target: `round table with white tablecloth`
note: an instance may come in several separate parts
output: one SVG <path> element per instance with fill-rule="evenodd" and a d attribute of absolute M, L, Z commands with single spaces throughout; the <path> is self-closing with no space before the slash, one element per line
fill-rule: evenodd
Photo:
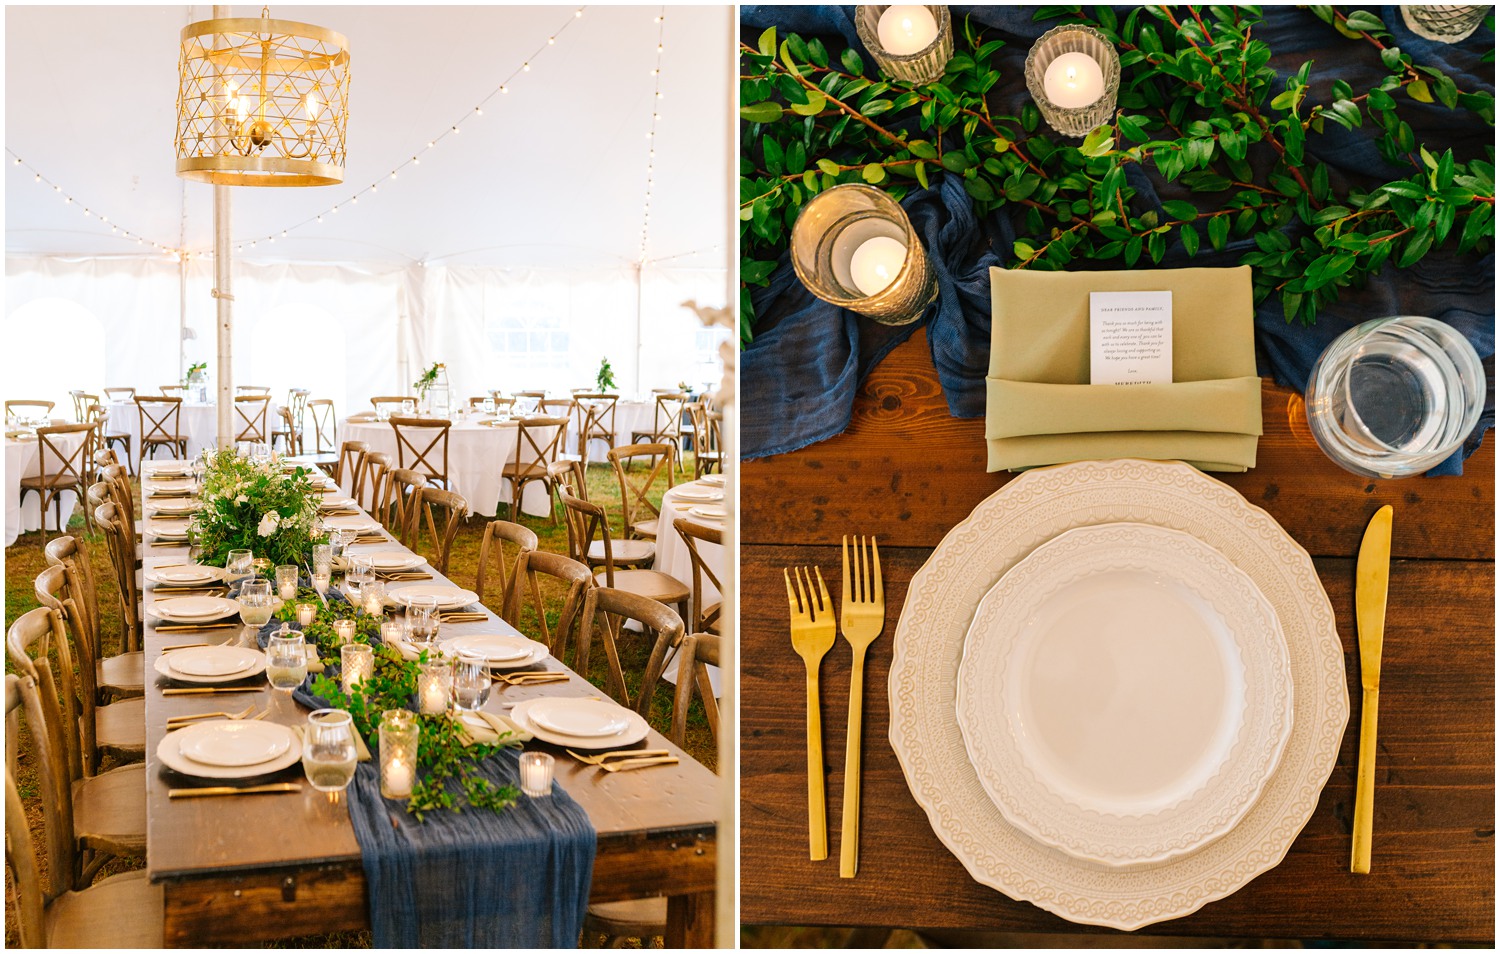
<path fill-rule="evenodd" d="M 633 443 L 631 438 L 634 432 L 648 433 L 654 430 L 655 403 L 650 401 L 638 401 L 620 400 L 616 402 L 612 423 L 614 427 L 614 447 L 628 446 Z M 571 454 L 578 454 L 578 415 L 576 410 L 571 416 L 564 452 Z M 595 438 L 590 441 L 589 454 L 590 460 L 596 462 L 607 462 L 608 448 L 603 438 Z M 611 422 L 606 418 L 606 424 Z"/>
<path fill-rule="evenodd" d="M 728 510 L 723 494 L 723 484 L 695 481 L 675 486 L 664 494 L 661 502 L 654 569 L 672 576 L 692 588 L 692 562 L 685 542 L 672 525 L 679 516 L 715 529 L 724 529 L 727 520 L 696 516 L 690 512 L 696 507 L 721 507 Z M 722 581 L 727 570 L 727 554 L 724 546 L 697 540 L 699 554 Z M 703 578 L 703 601 L 710 604 L 720 598 L 719 590 L 705 574 Z M 675 684 L 677 661 L 674 654 L 663 677 Z M 707 667 L 715 693 L 719 693 L 719 675 L 717 667 Z M 718 499 L 707 499 L 716 494 L 720 495 Z"/>
<path fill-rule="evenodd" d="M 203 449 L 217 447 L 217 403 L 184 403 L 179 406 L 178 433 L 187 440 L 188 459 L 198 456 Z M 142 454 L 140 410 L 134 402 L 111 402 L 105 405 L 108 413 L 107 431 L 130 434 L 133 458 L 139 463 Z M 265 426 L 267 437 L 280 425 L 279 406 L 273 399 L 268 406 Z M 245 425 L 235 413 L 231 411 L 231 427 L 238 434 Z M 156 452 L 156 457 L 169 456 L 172 451 L 159 448 Z"/>
<path fill-rule="evenodd" d="M 500 476 L 503 466 L 515 460 L 519 431 L 515 421 L 497 421 L 494 425 L 471 420 L 452 424 L 448 436 L 448 472 L 450 488 L 464 496 L 472 513 L 487 517 L 494 516 L 503 509 L 507 512 L 511 493 L 510 482 Z M 392 425 L 387 422 L 366 422 L 345 420 L 341 426 L 342 439 L 367 443 L 371 451 L 389 455 L 393 467 L 399 466 L 396 439 Z M 528 484 L 525 490 L 522 509 L 527 515 L 544 516 L 550 515 L 550 498 L 543 484 L 537 481 Z M 435 449 L 428 457 L 429 461 L 441 467 L 441 452 Z M 539 432 L 538 443 L 551 438 L 549 433 Z M 420 438 L 415 441 L 419 449 L 431 438 Z"/>
<path fill-rule="evenodd" d="M 6 482 L 5 547 L 13 545 L 19 533 L 41 529 L 40 496 L 35 493 L 27 493 L 24 512 L 21 503 L 21 478 L 40 475 L 40 442 L 33 436 L 21 440 L 5 439 L 5 478 Z M 84 433 L 55 435 L 51 440 L 66 453 L 71 453 L 84 439 Z M 64 525 L 77 503 L 77 494 L 65 491 L 60 499 Z M 58 530 L 54 506 L 48 509 L 47 530 Z M 58 462 L 49 458 L 49 465 L 55 469 Z"/>

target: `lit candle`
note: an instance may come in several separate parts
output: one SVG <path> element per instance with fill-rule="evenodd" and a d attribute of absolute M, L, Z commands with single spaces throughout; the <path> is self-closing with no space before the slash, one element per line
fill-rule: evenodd
<path fill-rule="evenodd" d="M 892 5 L 880 17 L 877 29 L 879 42 L 886 52 L 897 55 L 909 55 L 918 53 L 930 46 L 937 37 L 938 30 L 936 20 L 925 5 Z"/>
<path fill-rule="evenodd" d="M 382 641 L 389 645 L 406 641 L 406 627 L 404 619 L 393 619 L 382 623 L 380 630 Z"/>
<path fill-rule="evenodd" d="M 886 236 L 877 236 L 861 244 L 854 252 L 850 261 L 851 278 L 855 286 L 866 296 L 873 296 L 884 290 L 896 279 L 906 258 L 907 247 L 897 239 Z"/>
<path fill-rule="evenodd" d="M 551 795 L 554 759 L 550 754 L 538 752 L 529 752 L 521 755 L 519 762 L 519 772 L 522 791 L 530 797 L 538 797 Z"/>
<path fill-rule="evenodd" d="M 352 642 L 355 634 L 356 625 L 354 620 L 350 619 L 341 619 L 333 621 L 333 628 L 340 646 L 346 645 Z"/>
<path fill-rule="evenodd" d="M 1088 106 L 1098 101 L 1104 92 L 1103 72 L 1098 62 L 1083 52 L 1068 52 L 1060 55 L 1049 64 L 1044 75 L 1043 87 L 1047 97 L 1053 104 L 1061 108 L 1074 109 Z"/>
<path fill-rule="evenodd" d="M 395 798 L 410 797 L 413 785 L 413 773 L 412 768 L 403 758 L 394 757 L 385 763 L 384 794 Z"/>
<path fill-rule="evenodd" d="M 296 618 L 299 625 L 304 628 L 312 624 L 316 615 L 317 608 L 315 604 L 305 603 L 298 603 L 296 606 Z"/>
<path fill-rule="evenodd" d="M 366 613 L 372 616 L 383 616 L 384 610 L 385 584 L 380 581 L 365 583 L 362 588 L 363 606 Z"/>
<path fill-rule="evenodd" d="M 355 643 L 341 647 L 342 670 L 341 675 L 343 693 L 349 695 L 354 684 L 366 682 L 373 673 L 373 649 L 369 645 Z"/>
<path fill-rule="evenodd" d="M 445 661 L 423 664 L 418 677 L 418 689 L 419 711 L 424 714 L 439 714 L 445 712 L 448 706 L 452 679 L 451 666 Z"/>

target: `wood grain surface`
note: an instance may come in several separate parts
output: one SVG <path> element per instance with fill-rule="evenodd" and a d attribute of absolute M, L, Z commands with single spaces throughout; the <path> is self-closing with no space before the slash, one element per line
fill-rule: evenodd
<path fill-rule="evenodd" d="M 888 677 L 895 626 L 910 579 L 946 532 L 1009 478 L 985 473 L 982 422 L 949 418 L 920 332 L 877 367 L 863 385 L 849 432 L 799 452 L 742 464 L 741 901 L 743 922 L 1098 933 L 977 884 L 939 841 L 910 793 L 888 738 Z M 1295 394 L 1269 385 L 1264 388 L 1265 428 L 1257 469 L 1223 480 L 1272 514 L 1310 553 L 1331 601 L 1345 649 L 1352 712 L 1339 756 L 1315 813 L 1282 862 L 1236 893 L 1188 917 L 1147 927 L 1146 935 L 1492 942 L 1494 937 L 1494 485 L 1492 440 L 1467 462 L 1464 476 L 1383 482 L 1360 479 L 1328 463 L 1298 422 Z M 841 533 L 879 533 L 887 591 L 887 628 L 870 649 L 867 674 L 861 866 L 857 879 L 839 879 L 837 862 L 807 859 L 802 661 L 790 648 L 782 567 L 808 563 L 837 578 Z M 1395 547 L 1384 654 L 1373 872 L 1361 877 L 1348 872 L 1360 696 L 1353 600 L 1354 559 L 1367 518 L 1385 502 L 1396 507 Z M 831 854 L 836 860 L 850 654 L 842 639 L 824 660 L 821 675 Z"/>

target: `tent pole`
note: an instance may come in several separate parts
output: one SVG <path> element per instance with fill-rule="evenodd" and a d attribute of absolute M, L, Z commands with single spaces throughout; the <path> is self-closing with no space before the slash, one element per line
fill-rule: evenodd
<path fill-rule="evenodd" d="M 214 185 L 214 286 L 212 294 L 216 301 L 217 346 L 217 444 L 220 449 L 232 446 L 234 436 L 232 428 L 232 290 L 230 248 L 231 208 L 230 186 Z M 232 17 L 231 8 L 227 5 L 213 5 L 213 15 L 215 19 Z"/>
<path fill-rule="evenodd" d="M 178 381 L 185 381 L 187 367 L 185 337 L 187 322 L 187 313 L 188 255 L 185 250 L 179 250 L 179 368 Z"/>
<path fill-rule="evenodd" d="M 643 288 L 644 260 L 636 265 L 637 281 L 637 305 L 635 325 L 633 380 L 632 388 L 635 393 L 642 393 L 641 373 L 643 342 L 642 330 Z"/>

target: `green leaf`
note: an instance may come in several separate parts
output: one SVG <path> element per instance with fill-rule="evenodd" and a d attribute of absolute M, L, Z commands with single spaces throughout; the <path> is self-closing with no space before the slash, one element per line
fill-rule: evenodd
<path fill-rule="evenodd" d="M 847 48 L 840 54 L 840 61 L 846 72 L 856 76 L 862 76 L 864 72 L 864 68 L 862 59 L 857 51 L 852 48 Z"/>
<path fill-rule="evenodd" d="M 877 184 L 886 179 L 886 171 L 883 165 L 879 163 L 867 163 L 862 170 L 862 176 L 865 181 L 872 184 Z"/>
<path fill-rule="evenodd" d="M 1361 32 L 1384 31 L 1384 23 L 1375 14 L 1361 10 L 1357 10 L 1348 14 L 1346 25 L 1350 28 Z"/>
<path fill-rule="evenodd" d="M 776 32 L 776 27 L 772 26 L 765 30 L 758 39 L 758 47 L 761 55 L 775 57 L 777 49 Z"/>
<path fill-rule="evenodd" d="M 1216 250 L 1223 250 L 1227 242 L 1230 224 L 1227 216 L 1220 215 L 1209 219 L 1207 229 L 1211 245 Z"/>
<path fill-rule="evenodd" d="M 1005 185 L 1005 195 L 1008 200 L 1014 202 L 1020 202 L 1030 197 L 1041 183 L 1041 178 L 1034 175 L 1017 175 L 1008 180 Z"/>
<path fill-rule="evenodd" d="M 783 109 L 779 104 L 772 102 L 764 102 L 740 107 L 740 118 L 753 123 L 768 123 L 778 121 L 783 116 Z"/>
<path fill-rule="evenodd" d="M 1382 111 L 1387 110 L 1394 109 L 1396 105 L 1395 100 L 1386 92 L 1377 88 L 1371 90 L 1368 96 L 1368 102 L 1371 108 Z"/>
<path fill-rule="evenodd" d="M 894 107 L 894 101 L 887 99 L 872 99 L 864 104 L 861 110 L 866 117 L 872 117 L 880 115 L 889 111 Z"/>
<path fill-rule="evenodd" d="M 1431 170 L 1435 170 L 1439 167 L 1436 158 L 1434 158 L 1424 145 L 1419 148 L 1419 155 L 1423 163 Z"/>
<path fill-rule="evenodd" d="M 818 168 L 826 174 L 835 176 L 839 174 L 841 170 L 839 164 L 829 159 L 824 158 L 817 160 L 816 164 Z"/>
<path fill-rule="evenodd" d="M 1456 108 L 1458 100 L 1458 90 L 1453 80 L 1445 75 L 1436 79 L 1436 96 L 1442 103 L 1450 109 Z"/>
<path fill-rule="evenodd" d="M 1397 262 L 1397 267 L 1406 268 L 1416 263 L 1431 247 L 1434 237 L 1432 232 L 1428 230 L 1423 230 L 1418 232 L 1408 240 L 1404 250 Z"/>
<path fill-rule="evenodd" d="M 1432 93 L 1428 85 L 1425 81 L 1418 80 L 1411 83 L 1406 86 L 1406 91 L 1411 98 L 1420 102 L 1431 103 L 1435 101 Z"/>
<path fill-rule="evenodd" d="M 1398 72 L 1402 71 L 1402 55 L 1399 47 L 1389 47 L 1380 51 L 1380 55 L 1382 62 L 1389 71 Z"/>
<path fill-rule="evenodd" d="M 1493 234 L 1493 206 L 1486 204 L 1482 204 L 1469 215 L 1459 240 L 1459 251 L 1467 251 L 1482 237 Z"/>
<path fill-rule="evenodd" d="M 1145 118 L 1122 114 L 1118 120 L 1118 125 L 1121 135 L 1133 142 L 1144 142 L 1148 137 Z"/>
<path fill-rule="evenodd" d="M 914 157 L 922 159 L 932 160 L 938 158 L 938 154 L 936 149 L 931 143 L 924 140 L 912 140 L 907 142 L 907 147 Z"/>
<path fill-rule="evenodd" d="M 807 91 L 807 102 L 803 104 L 791 104 L 790 108 L 792 112 L 804 116 L 815 116 L 824 109 L 826 102 L 826 97 L 820 92 Z"/>
<path fill-rule="evenodd" d="M 1124 251 L 1124 262 L 1127 267 L 1132 267 L 1140 257 L 1143 246 L 1143 240 L 1138 236 L 1130 239 L 1126 244 Z"/>
<path fill-rule="evenodd" d="M 1426 194 L 1425 190 L 1412 183 L 1404 181 L 1399 181 L 1385 184 L 1381 189 L 1391 194 L 1412 199 L 1424 199 Z"/>
<path fill-rule="evenodd" d="M 1080 151 L 1083 155 L 1093 158 L 1106 154 L 1113 148 L 1114 142 L 1110 127 L 1102 125 L 1089 132 L 1080 147 Z"/>
<path fill-rule="evenodd" d="M 923 188 L 931 188 L 926 173 L 926 162 L 919 161 L 915 165 L 914 169 L 917 180 L 921 184 Z"/>
<path fill-rule="evenodd" d="M 779 143 L 768 136 L 762 140 L 764 158 L 767 171 L 774 175 L 780 175 L 784 167 L 784 153 Z"/>
<path fill-rule="evenodd" d="M 942 156 L 941 161 L 942 166 L 949 171 L 961 174 L 969 168 L 970 164 L 966 156 L 960 150 L 951 150 Z"/>
<path fill-rule="evenodd" d="M 1185 223 L 1180 228 L 1180 237 L 1188 257 L 1195 257 L 1200 247 L 1200 238 L 1195 228 L 1190 224 Z"/>
<path fill-rule="evenodd" d="M 979 177 L 970 179 L 964 179 L 963 184 L 966 191 L 977 200 L 984 202 L 993 202 L 997 196 L 989 181 Z"/>
<path fill-rule="evenodd" d="M 1036 249 L 1031 245 L 1024 241 L 1017 240 L 1013 245 L 1013 253 L 1018 260 L 1023 260 L 1028 259 L 1035 255 Z"/>
<path fill-rule="evenodd" d="M 1191 221 L 1197 217 L 1197 208 L 1191 203 L 1180 200 L 1169 200 L 1162 202 L 1162 209 L 1174 219 L 1184 221 Z"/>
<path fill-rule="evenodd" d="M 777 264 L 777 261 L 765 261 L 743 260 L 741 266 L 741 280 L 748 284 L 759 285 L 766 285 Z"/>

